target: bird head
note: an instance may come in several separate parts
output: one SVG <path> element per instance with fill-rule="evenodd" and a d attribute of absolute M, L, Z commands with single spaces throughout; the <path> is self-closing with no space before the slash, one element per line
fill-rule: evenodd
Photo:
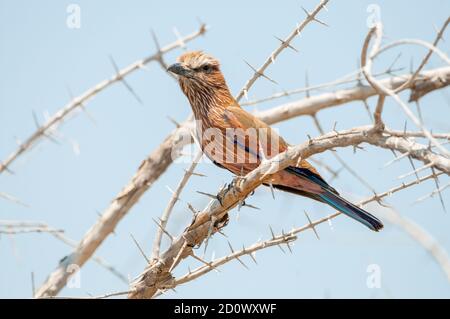
<path fill-rule="evenodd" d="M 185 91 L 191 89 L 212 88 L 214 89 L 222 87 L 227 87 L 223 76 L 220 70 L 220 64 L 218 60 L 211 56 L 200 51 L 194 51 L 190 52 L 187 52 L 178 57 L 177 62 L 166 70 L 176 75 L 184 92 Z"/>

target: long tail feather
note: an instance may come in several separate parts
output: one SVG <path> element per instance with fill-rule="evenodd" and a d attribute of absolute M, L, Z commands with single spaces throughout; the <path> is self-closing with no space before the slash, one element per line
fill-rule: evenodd
<path fill-rule="evenodd" d="M 382 230 L 383 226 L 382 222 L 377 218 L 371 214 L 364 210 L 351 203 L 338 195 L 328 191 L 324 193 L 319 195 L 322 200 L 337 210 L 358 221 L 366 226 L 372 230 L 377 231 Z"/>

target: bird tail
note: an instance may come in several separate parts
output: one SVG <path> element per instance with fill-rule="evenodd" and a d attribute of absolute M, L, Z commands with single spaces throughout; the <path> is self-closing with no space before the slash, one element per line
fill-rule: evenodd
<path fill-rule="evenodd" d="M 328 204 L 337 210 L 354 219 L 363 224 L 369 228 L 374 231 L 378 231 L 382 229 L 383 225 L 381 221 L 373 215 L 351 203 L 337 194 L 334 193 L 326 189 L 325 192 L 317 196 L 324 202 Z"/>

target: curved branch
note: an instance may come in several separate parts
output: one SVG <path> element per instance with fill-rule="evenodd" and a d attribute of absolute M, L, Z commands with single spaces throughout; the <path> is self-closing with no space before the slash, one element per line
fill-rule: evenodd
<path fill-rule="evenodd" d="M 62 259 L 59 264 L 46 280 L 36 293 L 36 297 L 44 297 L 56 295 L 65 285 L 71 272 L 67 271 L 69 266 L 74 264 L 81 267 L 94 253 L 107 236 L 111 234 L 119 222 L 129 211 L 132 206 L 137 203 L 140 198 L 145 192 L 151 186 L 176 158 L 175 154 L 176 150 L 181 149 L 184 145 L 186 134 L 189 134 L 189 127 L 183 126 L 174 131 L 148 158 L 143 161 L 135 175 L 132 179 L 117 196 L 103 213 L 99 219 L 87 232 L 71 254 Z M 186 140 L 190 143 L 190 139 Z"/>
<path fill-rule="evenodd" d="M 198 30 L 158 50 L 158 52 L 154 54 L 139 60 L 120 70 L 112 77 L 110 79 L 104 80 L 93 87 L 89 89 L 79 96 L 74 98 L 65 106 L 57 112 L 44 124 L 38 127 L 36 131 L 30 136 L 12 153 L 2 162 L 0 162 L 0 174 L 9 168 L 9 167 L 17 158 L 30 149 L 43 137 L 49 137 L 49 132 L 64 121 L 65 118 L 75 110 L 80 108 L 84 108 L 87 101 L 89 101 L 99 93 L 112 85 L 120 81 L 135 71 L 140 69 L 152 61 L 161 61 L 162 55 L 167 53 L 202 35 L 207 31 L 206 25 L 201 25 Z"/>
<path fill-rule="evenodd" d="M 154 259 L 134 282 L 130 290 L 129 298 L 151 298 L 160 289 L 164 289 L 174 284 L 174 279 L 171 274 L 171 270 L 182 260 L 192 254 L 192 248 L 199 245 L 213 233 L 217 231 L 228 222 L 228 211 L 243 202 L 252 191 L 267 179 L 270 179 L 270 175 L 290 165 L 294 164 L 300 159 L 305 159 L 312 155 L 339 147 L 352 146 L 367 143 L 385 148 L 396 149 L 410 152 L 411 156 L 424 161 L 433 161 L 438 168 L 450 175 L 450 160 L 436 154 L 432 154 L 426 148 L 409 141 L 402 141 L 399 137 L 385 136 L 370 127 L 363 127 L 341 132 L 333 132 L 297 146 L 293 147 L 269 160 L 262 162 L 259 167 L 242 178 L 238 178 L 231 188 L 219 192 L 218 199 L 212 200 L 204 210 L 198 214 L 181 235 L 174 240 L 172 244 L 159 259 Z"/>
<path fill-rule="evenodd" d="M 337 90 L 333 92 L 325 93 L 278 106 L 265 111 L 255 112 L 255 115 L 268 124 L 272 124 L 293 118 L 299 116 L 315 114 L 322 110 L 355 101 L 361 101 L 378 94 L 372 86 L 356 86 L 348 89 Z M 423 76 L 422 80 L 425 82 L 431 81 L 435 81 L 436 78 L 447 79 L 446 82 L 450 82 L 450 67 L 442 67 L 423 72 Z M 383 86 L 392 90 L 407 82 L 411 78 L 412 74 L 395 76 L 379 81 Z M 416 79 L 406 89 L 414 89 L 415 85 L 421 83 L 421 80 Z M 437 87 L 434 87 L 437 89 L 444 86 Z"/>

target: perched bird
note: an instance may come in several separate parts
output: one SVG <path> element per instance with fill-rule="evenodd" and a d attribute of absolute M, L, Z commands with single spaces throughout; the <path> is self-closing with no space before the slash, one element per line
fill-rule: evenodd
<path fill-rule="evenodd" d="M 220 68 L 218 60 L 200 51 L 186 52 L 178 58 L 176 63 L 169 67 L 168 71 L 176 75 L 182 90 L 188 99 L 192 108 L 196 122 L 198 140 L 203 152 L 217 165 L 228 170 L 237 175 L 246 174 L 257 168 L 264 158 L 270 158 L 287 149 L 288 145 L 278 134 L 265 123 L 241 108 L 230 92 Z M 275 188 L 292 193 L 308 197 L 327 204 L 339 211 L 360 222 L 376 232 L 382 229 L 383 225 L 379 219 L 341 197 L 338 192 L 323 179 L 314 167 L 305 160 L 301 160 L 296 166 L 290 166 L 269 176 L 264 185 L 271 185 Z"/>

